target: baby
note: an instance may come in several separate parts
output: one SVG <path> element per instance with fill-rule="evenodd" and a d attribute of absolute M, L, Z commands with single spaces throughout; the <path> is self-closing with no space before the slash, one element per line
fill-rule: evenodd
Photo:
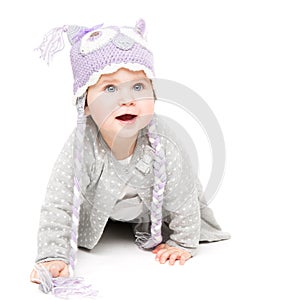
<path fill-rule="evenodd" d="M 56 28 L 47 35 L 40 48 L 44 59 L 49 60 L 53 54 L 63 48 L 63 34 L 67 33 L 71 46 L 71 61 L 74 77 L 74 99 L 78 112 L 78 125 L 65 144 L 55 164 L 48 184 L 45 202 L 42 207 L 38 235 L 38 252 L 36 263 L 47 268 L 53 277 L 66 277 L 73 273 L 77 246 L 92 249 L 100 240 L 108 220 L 130 222 L 136 239 L 136 244 L 143 249 L 151 249 L 157 262 L 173 264 L 178 260 L 182 265 L 195 254 L 200 241 L 215 241 L 228 239 L 229 235 L 221 230 L 202 196 L 202 190 L 197 176 L 193 173 L 190 160 L 172 131 L 165 123 L 163 118 L 154 113 L 155 95 L 151 79 L 154 77 L 152 54 L 144 37 L 145 21 L 139 20 L 134 27 L 98 26 L 87 28 L 76 26 L 67 26 Z M 38 273 L 34 269 L 31 274 L 31 281 L 39 283 Z"/>

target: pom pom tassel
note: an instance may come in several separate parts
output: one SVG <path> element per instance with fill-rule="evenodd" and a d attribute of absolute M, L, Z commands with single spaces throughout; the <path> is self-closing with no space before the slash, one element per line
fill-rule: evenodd
<path fill-rule="evenodd" d="M 139 248 L 144 249 L 144 246 L 148 241 L 151 237 L 152 236 L 148 233 L 144 232 L 137 232 L 135 235 L 136 238 L 135 241 L 136 244 Z"/>
<path fill-rule="evenodd" d="M 96 297 L 99 291 L 94 290 L 91 285 L 86 284 L 83 278 L 79 277 L 63 277 L 53 278 L 48 270 L 44 266 L 40 265 L 36 265 L 35 268 L 38 274 L 40 282 L 39 289 L 46 294 L 51 293 L 55 296 L 61 298 L 68 298 L 69 296 L 92 297 Z"/>
<path fill-rule="evenodd" d="M 40 50 L 41 53 L 40 58 L 47 62 L 48 66 L 55 53 L 59 52 L 60 51 L 64 48 L 65 44 L 64 43 L 63 33 L 68 31 L 68 26 L 66 25 L 62 27 L 58 27 L 54 28 L 48 32 L 45 36 L 43 41 L 40 46 L 35 49 L 36 50 Z"/>
<path fill-rule="evenodd" d="M 162 242 L 162 238 L 161 236 L 156 238 L 156 239 L 148 233 L 144 232 L 137 232 L 135 236 L 136 238 L 135 242 L 138 247 L 142 249 L 146 249 L 147 250 L 152 249 Z"/>

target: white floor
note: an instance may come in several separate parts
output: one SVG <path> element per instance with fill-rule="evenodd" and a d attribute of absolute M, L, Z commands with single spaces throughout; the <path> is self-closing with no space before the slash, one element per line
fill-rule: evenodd
<path fill-rule="evenodd" d="M 99 299 L 195 299 L 261 299 L 265 298 L 290 299 L 298 299 L 299 292 L 296 288 L 297 280 L 296 263 L 293 259 L 294 254 L 286 251 L 289 246 L 289 242 L 283 240 L 278 243 L 263 242 L 261 239 L 250 241 L 250 239 L 234 236 L 231 240 L 200 245 L 198 255 L 194 257 L 183 266 L 178 265 L 172 266 L 160 264 L 154 260 L 154 255 L 150 252 L 139 250 L 133 242 L 133 236 L 128 224 L 116 223 L 109 224 L 100 243 L 91 251 L 79 251 L 78 256 L 77 275 L 82 276 L 99 291 Z M 21 282 L 20 291 L 14 282 L 16 295 L 22 295 L 23 299 L 54 299 L 54 297 L 40 292 L 35 284 L 30 284 L 25 278 L 19 278 Z M 27 275 L 29 269 L 22 269 L 22 275 Z M 280 248 L 282 252 L 281 257 L 277 255 Z"/>

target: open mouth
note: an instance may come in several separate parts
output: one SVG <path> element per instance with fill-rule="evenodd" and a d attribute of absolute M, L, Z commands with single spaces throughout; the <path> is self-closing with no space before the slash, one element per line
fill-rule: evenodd
<path fill-rule="evenodd" d="M 118 116 L 115 118 L 117 119 L 124 122 L 130 121 L 134 120 L 137 116 L 138 115 L 129 114 L 126 114 Z"/>

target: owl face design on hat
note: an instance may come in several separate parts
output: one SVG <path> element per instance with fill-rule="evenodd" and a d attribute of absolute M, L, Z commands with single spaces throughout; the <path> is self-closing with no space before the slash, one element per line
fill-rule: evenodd
<path fill-rule="evenodd" d="M 154 75 L 153 64 L 153 57 L 152 53 L 149 49 L 147 42 L 144 36 L 145 30 L 145 21 L 139 20 L 134 27 L 123 27 L 111 26 L 105 27 L 101 24 L 89 29 L 84 27 L 74 26 L 69 26 L 68 31 L 68 38 L 72 45 L 70 55 L 74 78 L 73 93 L 74 91 L 74 100 L 83 95 L 86 91 L 88 87 L 96 83 L 99 79 L 101 75 L 113 73 L 122 67 L 134 71 L 144 71 L 147 77 L 151 79 Z"/>

